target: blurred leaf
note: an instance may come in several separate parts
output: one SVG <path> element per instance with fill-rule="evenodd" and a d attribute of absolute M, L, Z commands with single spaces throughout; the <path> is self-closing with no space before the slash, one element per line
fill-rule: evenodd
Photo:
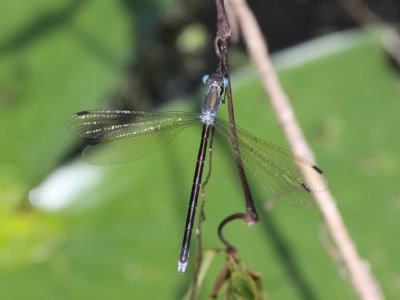
<path fill-rule="evenodd" d="M 31 2 L 5 0 L 0 3 L 0 9 L 3 13 L 0 23 L 0 64 L 0 138 L 5 144 L 0 150 L 0 199 L 6 199 L 8 204 L 15 204 L 25 200 L 28 190 L 43 179 L 73 148 L 73 136 L 65 131 L 64 124 L 68 116 L 75 112 L 83 109 L 99 107 L 117 83 L 129 57 L 133 57 L 137 39 L 143 40 L 143 31 L 149 36 L 159 19 L 152 17 L 170 1 L 165 0 L 136 2 L 136 4 L 122 1 L 55 1 L 43 0 Z M 144 10 L 151 21 L 144 23 L 138 20 L 143 17 Z"/>
<path fill-rule="evenodd" d="M 180 51 L 191 53 L 202 50 L 205 46 L 207 39 L 206 34 L 206 30 L 203 25 L 197 24 L 191 24 L 182 32 L 178 38 L 177 42 L 177 46 L 182 50 Z"/>
<path fill-rule="evenodd" d="M 7 37 L 0 40 L 0 62 L 2 66 L 0 73 L 0 136 L 2 141 L 7 141 L 7 147 L 2 147 L 0 155 L 0 173 L 12 171 L 14 178 L 27 188 L 36 183 L 57 164 L 69 149 L 73 137 L 66 132 L 63 125 L 67 116 L 82 107 L 97 106 L 100 98 L 115 84 L 121 64 L 126 57 L 128 46 L 132 41 L 126 30 L 128 19 L 122 7 L 114 2 L 103 2 L 98 4 L 92 1 L 70 1 L 51 9 L 47 4 L 52 1 L 41 1 L 36 10 L 26 11 L 26 19 L 15 30 L 0 36 Z M 25 6 L 14 3 L 14 10 L 24 10 Z M 103 27 L 97 25 L 107 19 L 107 26 Z M 2 30 L 10 30 L 15 29 L 6 27 Z M 39 7 L 47 9 L 39 11 Z"/>

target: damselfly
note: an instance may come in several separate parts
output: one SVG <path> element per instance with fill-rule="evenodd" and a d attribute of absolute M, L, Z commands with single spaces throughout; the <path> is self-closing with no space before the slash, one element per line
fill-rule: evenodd
<path fill-rule="evenodd" d="M 203 124 L 200 146 L 195 171 L 181 251 L 178 262 L 178 272 L 183 273 L 187 267 L 191 237 L 207 148 L 210 129 L 214 127 L 219 134 L 232 143 L 231 126 L 229 122 L 216 118 L 219 106 L 224 92 L 229 83 L 227 79 L 218 74 L 203 76 L 203 83 L 208 86 L 208 90 L 203 98 L 202 109 L 201 113 L 183 112 L 170 112 L 150 113 L 122 110 L 96 110 L 79 112 L 69 118 L 66 125 L 69 130 L 85 138 L 93 139 L 95 143 L 87 146 L 83 152 L 83 158 L 90 163 L 97 164 L 117 164 L 140 159 L 159 150 L 174 140 L 183 129 L 198 124 Z M 327 187 L 326 178 L 320 168 L 304 159 L 294 154 L 264 140 L 258 138 L 237 126 L 238 143 L 245 170 L 251 172 L 268 192 L 271 197 L 278 198 L 298 207 L 310 207 L 313 203 L 313 192 L 324 191 Z"/>

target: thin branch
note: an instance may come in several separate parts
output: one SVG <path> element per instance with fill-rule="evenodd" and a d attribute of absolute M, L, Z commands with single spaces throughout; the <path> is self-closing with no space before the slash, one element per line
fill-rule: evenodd
<path fill-rule="evenodd" d="M 227 278 L 230 276 L 230 272 L 229 267 L 226 263 L 223 269 L 218 277 L 210 294 L 210 297 L 213 298 L 217 298 L 217 296 Z"/>
<path fill-rule="evenodd" d="M 241 157 L 234 115 L 231 84 L 230 83 L 226 89 L 226 93 L 228 101 L 228 109 L 232 141 L 232 145 L 241 182 L 246 204 L 246 216 L 243 220 L 250 226 L 256 224 L 259 220 L 259 218 L 255 208 L 250 189 L 244 169 Z M 216 53 L 218 60 L 218 65 L 217 72 L 222 73 L 230 80 L 228 58 L 227 44 L 231 34 L 231 29 L 229 25 L 225 11 L 224 0 L 216 0 L 217 16 L 217 33 L 214 44 Z"/>
<path fill-rule="evenodd" d="M 304 136 L 296 119 L 288 98 L 284 91 L 274 70 L 268 54 L 267 46 L 261 31 L 253 14 L 244 0 L 230 0 L 238 21 L 247 49 L 252 60 L 256 67 L 265 90 L 269 97 L 275 113 L 293 152 L 302 156 L 311 161 L 314 161 L 314 156 L 306 141 Z M 327 191 L 315 194 L 316 201 L 328 229 L 333 238 L 342 257 L 350 276 L 351 283 L 361 299 L 368 300 L 373 300 L 384 299 L 383 294 L 377 282 L 370 271 L 368 263 L 361 259 L 357 252 L 355 245 L 350 237 L 335 203 L 334 197 Z"/>

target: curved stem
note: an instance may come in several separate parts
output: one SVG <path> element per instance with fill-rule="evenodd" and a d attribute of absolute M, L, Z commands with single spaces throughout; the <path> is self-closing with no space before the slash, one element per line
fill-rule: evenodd
<path fill-rule="evenodd" d="M 244 219 L 248 216 L 246 214 L 242 213 L 236 213 L 231 215 L 226 218 L 219 224 L 218 229 L 218 236 L 222 243 L 226 246 L 228 254 L 229 253 L 236 252 L 236 248 L 230 243 L 224 237 L 222 233 L 223 228 L 229 223 L 235 220 L 239 219 L 246 220 Z"/>

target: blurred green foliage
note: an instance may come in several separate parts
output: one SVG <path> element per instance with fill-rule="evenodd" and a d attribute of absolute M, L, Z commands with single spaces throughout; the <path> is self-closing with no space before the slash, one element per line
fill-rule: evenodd
<path fill-rule="evenodd" d="M 157 13 L 170 3 L 166 1 L 154 1 L 129 9 L 123 2 L 67 1 L 51 2 L 42 0 L 17 6 L 10 1 L 2 1 L 0 9 L 3 13 L 0 22 L 0 182 L 0 299 L 181 299 L 186 292 L 195 260 L 196 244 L 193 240 L 190 269 L 183 277 L 177 275 L 176 268 L 199 137 L 199 129 L 189 129 L 163 151 L 135 163 L 110 167 L 89 166 L 80 161 L 74 163 L 99 175 L 97 182 L 74 195 L 70 206 L 55 212 L 42 211 L 28 206 L 28 192 L 61 166 L 61 162 L 76 145 L 77 140 L 64 129 L 64 122 L 70 114 L 83 109 L 100 108 L 120 77 L 127 58 L 135 48 L 140 32 L 150 33 L 154 24 L 144 22 L 144 11 Z M 397 186 L 400 179 L 398 126 L 400 117 L 400 88 L 398 76 L 389 66 L 387 58 L 377 43 L 362 34 L 346 35 L 347 48 L 301 64 L 280 69 L 280 76 L 291 99 L 303 128 L 317 155 L 319 164 L 327 174 L 331 190 L 337 198 L 339 207 L 362 256 L 368 260 L 389 299 L 400 296 L 400 273 L 399 242 L 396 234 L 400 221 L 400 194 Z M 345 276 L 326 253 L 320 239 L 320 219 L 316 209 L 302 210 L 279 204 L 267 213 L 262 209 L 266 195 L 254 185 L 262 223 L 250 229 L 238 222 L 227 227 L 224 233 L 238 249 L 242 260 L 252 270 L 260 273 L 264 288 L 271 299 L 357 299 Z M 203 228 L 205 246 L 221 246 L 215 233 L 220 221 L 229 214 L 243 209 L 242 197 L 230 150 L 217 139 L 215 143 L 212 178 L 207 190 L 206 221 Z M 236 69 L 232 82 L 238 123 L 256 135 L 281 145 L 285 144 L 262 89 L 252 68 Z M 225 262 L 223 254 L 215 258 L 203 283 L 201 295 L 205 300 Z M 192 102 L 180 100 L 162 109 L 194 110 Z M 76 173 L 77 180 L 85 180 L 83 173 Z M 66 179 L 63 188 L 74 189 Z M 144 26 L 135 32 L 133 23 Z M 137 21 L 129 12 L 136 9 Z M 148 9 L 153 4 L 156 10 Z"/>

